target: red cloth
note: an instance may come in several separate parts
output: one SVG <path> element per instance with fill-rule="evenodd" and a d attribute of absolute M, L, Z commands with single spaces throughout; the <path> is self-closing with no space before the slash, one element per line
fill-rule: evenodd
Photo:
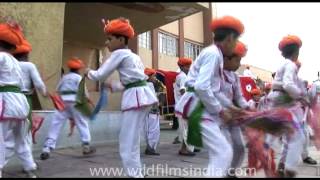
<path fill-rule="evenodd" d="M 252 95 L 250 94 L 251 90 L 257 88 L 257 87 L 254 81 L 251 77 L 241 76 L 240 77 L 240 81 L 242 93 L 246 100 L 249 101 L 251 98 L 252 100 Z"/>
<path fill-rule="evenodd" d="M 53 103 L 55 108 L 60 111 L 63 111 L 65 107 L 63 101 L 59 95 L 57 94 L 49 94 L 50 97 Z"/>
<path fill-rule="evenodd" d="M 20 26 L 18 24 L 14 23 L 8 24 L 10 23 L 1 23 L 0 26 L 0 40 L 7 42 L 10 44 L 15 45 L 20 45 L 22 43 L 23 37 L 22 30 Z"/>
<path fill-rule="evenodd" d="M 165 84 L 167 92 L 168 105 L 173 105 L 175 104 L 174 95 L 173 84 L 175 81 L 176 77 L 178 74 L 177 72 L 169 71 L 157 70 L 157 74 L 158 73 L 162 74 L 165 78 L 164 84 Z"/>
<path fill-rule="evenodd" d="M 265 173 L 266 177 L 278 177 L 278 175 L 276 171 L 275 158 L 274 150 L 264 143 L 265 135 L 263 132 L 255 129 L 249 128 L 245 128 L 244 135 L 246 136 L 248 143 L 248 170 L 254 169 L 256 173 L 259 170 L 263 169 Z M 249 175 L 253 175 L 254 172 L 248 171 Z"/>
<path fill-rule="evenodd" d="M 219 28 L 227 28 L 234 29 L 236 31 L 240 34 L 242 34 L 244 31 L 244 26 L 240 20 L 234 17 L 230 16 L 226 16 L 216 19 L 214 19 L 211 23 L 211 30 L 214 31 Z"/>
<path fill-rule="evenodd" d="M 130 24 L 129 20 L 123 18 L 119 18 L 117 19 L 112 20 L 109 22 L 105 23 L 105 25 L 104 29 L 105 33 L 112 34 L 122 35 L 127 37 L 129 38 L 133 38 L 135 33 L 133 28 Z"/>
<path fill-rule="evenodd" d="M 32 51 L 32 47 L 30 43 L 25 39 L 23 39 L 22 43 L 16 47 L 16 50 L 12 53 L 15 54 L 24 53 L 28 53 Z"/>
<path fill-rule="evenodd" d="M 151 76 L 155 74 L 156 74 L 156 70 L 149 68 L 145 68 L 144 73 L 149 76 Z"/>
<path fill-rule="evenodd" d="M 192 63 L 192 59 L 188 58 L 179 58 L 178 63 L 178 65 L 183 66 L 190 66 Z"/>
<path fill-rule="evenodd" d="M 247 51 L 247 47 L 242 42 L 238 41 L 234 50 L 234 54 L 240 57 L 244 57 L 246 55 Z"/>
<path fill-rule="evenodd" d="M 77 58 L 70 58 L 72 59 L 68 60 L 67 65 L 69 68 L 74 69 L 80 69 L 84 67 L 85 67 L 85 66 L 82 61 L 83 60 L 81 60 Z"/>
<path fill-rule="evenodd" d="M 44 117 L 39 116 L 33 113 L 32 114 L 32 130 L 31 128 L 32 138 L 33 144 L 36 144 L 35 135 L 36 137 L 36 132 L 40 129 L 42 124 L 44 120 Z"/>
<path fill-rule="evenodd" d="M 280 42 L 278 47 L 281 52 L 282 50 L 285 46 L 292 44 L 294 44 L 298 45 L 299 49 L 302 45 L 302 42 L 300 38 L 297 36 L 293 35 L 289 35 L 284 37 L 283 38 Z"/>

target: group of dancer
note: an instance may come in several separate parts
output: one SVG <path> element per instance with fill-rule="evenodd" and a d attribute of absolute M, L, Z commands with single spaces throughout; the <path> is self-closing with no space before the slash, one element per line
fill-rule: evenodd
<path fill-rule="evenodd" d="M 241 166 L 245 155 L 245 145 L 242 135 L 242 130 L 240 126 L 231 125 L 234 119 L 246 111 L 258 111 L 265 108 L 284 107 L 288 108 L 292 114 L 294 121 L 302 127 L 303 123 L 304 112 L 309 104 L 305 98 L 306 94 L 297 75 L 299 67 L 298 55 L 303 42 L 296 36 L 286 36 L 279 42 L 279 49 L 286 60 L 276 73 L 268 94 L 259 100 L 261 93 L 259 89 L 252 90 L 253 100 L 248 103 L 243 97 L 240 86 L 239 78 L 235 71 L 239 68 L 241 60 L 246 54 L 248 48 L 237 39 L 244 33 L 244 25 L 236 17 L 226 16 L 212 20 L 211 29 L 214 35 L 213 44 L 203 49 L 194 61 L 187 58 L 179 58 L 178 65 L 180 70 L 174 85 L 174 93 L 176 102 L 175 111 L 179 121 L 179 137 L 183 141 L 178 154 L 191 156 L 202 147 L 208 148 L 209 162 L 206 174 L 209 177 L 220 177 L 231 176 L 229 169 L 234 169 Z M 55 111 L 40 157 L 43 161 L 47 159 L 55 148 L 57 139 L 62 126 L 67 119 L 71 119 L 78 128 L 82 144 L 84 156 L 95 153 L 96 149 L 91 146 L 91 139 L 88 122 L 88 117 L 75 108 L 78 89 L 81 79 L 80 70 L 84 68 L 84 75 L 88 80 L 105 82 L 116 69 L 120 76 L 120 81 L 106 83 L 111 92 L 117 92 L 122 91 L 121 110 L 121 125 L 119 137 L 119 150 L 122 163 L 125 173 L 130 177 L 143 177 L 140 155 L 140 133 L 143 128 L 146 135 L 147 146 L 145 153 L 151 155 L 160 155 L 156 151 L 160 135 L 158 100 L 156 93 L 157 89 L 165 87 L 155 78 L 156 70 L 144 67 L 140 57 L 128 48 L 128 41 L 136 35 L 129 21 L 124 18 L 118 18 L 104 23 L 104 31 L 106 35 L 106 46 L 111 54 L 97 70 L 86 69 L 83 61 L 78 58 L 72 58 L 67 62 L 70 72 L 63 75 L 57 86 L 56 90 L 61 97 L 64 105 L 64 109 Z M 31 114 L 32 106 L 27 100 L 33 92 L 32 85 L 44 96 L 50 95 L 34 64 L 28 61 L 28 55 L 32 50 L 31 45 L 25 38 L 21 28 L 15 23 L 7 23 L 0 24 L 0 86 L 0 169 L 1 171 L 15 151 L 22 162 L 24 170 L 29 177 L 36 177 L 37 166 L 32 155 L 31 138 L 29 127 L 32 120 Z M 294 177 L 297 171 L 297 167 L 301 158 L 306 140 L 303 128 L 298 128 L 293 135 L 288 136 L 284 134 L 285 143 L 280 167 L 283 177 Z M 285 104 L 278 103 L 277 98 L 285 93 L 293 100 L 289 103 Z M 86 96 L 89 102 L 89 94 L 86 90 Z M 310 162 L 310 157 L 303 157 Z M 271 147 L 272 141 L 268 141 Z"/>

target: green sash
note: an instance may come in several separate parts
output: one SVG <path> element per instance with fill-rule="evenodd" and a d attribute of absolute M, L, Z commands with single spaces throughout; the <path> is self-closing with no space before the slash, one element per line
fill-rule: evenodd
<path fill-rule="evenodd" d="M 142 80 L 138 81 L 135 82 L 131 83 L 130 83 L 126 85 L 125 84 L 125 89 L 127 89 L 135 87 L 146 86 L 147 84 L 146 80 Z"/>

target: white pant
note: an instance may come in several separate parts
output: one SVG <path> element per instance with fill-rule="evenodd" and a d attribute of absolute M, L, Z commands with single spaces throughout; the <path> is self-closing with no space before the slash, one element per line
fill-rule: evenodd
<path fill-rule="evenodd" d="M 182 142 L 185 144 L 188 151 L 192 152 L 194 151 L 194 147 L 193 145 L 189 145 L 187 142 L 188 128 L 188 124 L 187 120 L 184 119 L 179 117 L 178 119 L 179 123 L 179 128 L 178 130 L 179 134 L 179 138 L 184 141 Z"/>
<path fill-rule="evenodd" d="M 302 157 L 302 159 L 306 159 L 309 155 L 308 146 L 309 148 L 310 140 L 310 135 L 308 127 L 308 126 L 305 122 L 303 130 L 305 139 L 303 146 L 303 151 L 301 155 Z"/>
<path fill-rule="evenodd" d="M 220 129 L 220 123 L 217 121 L 202 120 L 201 125 L 201 131 L 204 148 L 208 148 L 209 157 L 209 161 L 208 168 L 206 174 L 206 176 L 211 177 L 224 177 L 227 173 L 227 171 L 230 166 L 233 156 L 232 148 L 230 144 L 225 137 Z"/>
<path fill-rule="evenodd" d="M 145 132 L 146 142 L 148 146 L 155 150 L 159 142 L 160 136 L 160 118 L 159 114 L 157 114 L 149 113 L 146 119 L 145 124 Z"/>
<path fill-rule="evenodd" d="M 141 129 L 145 120 L 146 119 L 151 108 L 151 106 L 147 107 L 144 107 L 140 109 L 124 111 L 122 114 L 122 119 L 120 132 L 119 137 L 119 145 L 120 155 L 124 169 L 125 173 L 130 177 L 143 177 L 141 170 L 140 149 L 140 135 Z"/>
<path fill-rule="evenodd" d="M 241 133 L 241 128 L 238 126 L 223 126 L 222 129 L 224 133 L 224 134 L 232 146 L 233 150 L 233 158 L 231 164 L 231 168 L 236 168 L 240 167 L 244 159 L 245 153 L 245 149 L 242 132 Z"/>
<path fill-rule="evenodd" d="M 303 150 L 303 146 L 305 142 L 305 137 L 303 127 L 301 121 L 303 117 L 303 113 L 302 109 L 298 108 L 300 109 L 295 109 L 294 111 L 290 110 L 293 114 L 294 121 L 298 123 L 299 121 L 300 123 L 299 129 L 296 129 L 294 133 L 290 137 L 286 136 L 285 137 L 285 141 L 282 153 L 282 158 L 281 156 L 280 162 L 284 162 L 286 170 L 287 169 L 293 171 L 297 171 L 297 167 L 301 159 L 301 157 Z"/>
<path fill-rule="evenodd" d="M 43 151 L 46 152 L 50 152 L 50 149 L 55 149 L 56 145 L 56 142 L 60 132 L 61 128 L 65 123 L 68 119 L 73 118 L 75 122 L 75 124 L 79 132 L 81 141 L 84 143 L 89 143 L 91 140 L 90 132 L 87 120 L 87 118 L 80 113 L 74 106 L 75 103 L 67 102 L 65 102 L 65 110 L 61 112 L 60 111 L 56 111 L 51 122 L 51 125 L 45 142 L 44 145 Z"/>
<path fill-rule="evenodd" d="M 30 144 L 30 138 L 31 134 L 32 133 L 28 132 L 29 124 L 27 121 L 15 120 L 8 120 L 4 121 L 1 121 L 0 124 L 1 133 L 0 138 L 1 146 L 0 144 L 1 150 L 0 165 L 0 169 L 1 169 L 5 166 L 12 156 L 16 153 L 18 157 L 22 162 L 23 167 L 26 171 L 30 170 L 34 170 L 38 167 L 37 166 L 34 161 Z"/>

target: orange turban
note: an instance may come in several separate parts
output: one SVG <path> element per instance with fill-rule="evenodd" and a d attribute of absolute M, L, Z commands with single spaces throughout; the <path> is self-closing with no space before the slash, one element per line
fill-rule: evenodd
<path fill-rule="evenodd" d="M 234 50 L 234 54 L 236 54 L 238 56 L 243 57 L 245 56 L 247 52 L 247 48 L 246 47 L 242 42 L 238 41 Z"/>
<path fill-rule="evenodd" d="M 183 66 L 190 66 L 192 63 L 192 59 L 188 58 L 179 58 L 178 63 L 178 65 Z"/>
<path fill-rule="evenodd" d="M 123 18 L 120 18 L 112 20 L 110 22 L 104 23 L 105 25 L 104 29 L 105 33 L 121 35 L 128 37 L 129 39 L 134 37 L 134 30 L 132 26 L 130 25 L 129 20 Z"/>
<path fill-rule="evenodd" d="M 67 65 L 70 69 L 80 69 L 86 66 L 83 64 L 85 63 L 81 62 L 83 61 L 77 58 L 70 58 L 72 59 L 68 60 Z"/>
<path fill-rule="evenodd" d="M 1 40 L 13 45 L 20 45 L 22 42 L 23 36 L 21 27 L 17 24 L 16 23 L 12 24 L 6 23 L 1 23 L 0 26 L 0 40 Z"/>
<path fill-rule="evenodd" d="M 14 50 L 13 54 L 25 53 L 27 53 L 31 52 L 32 48 L 30 43 L 25 39 L 23 39 L 22 44 L 21 44 L 17 46 L 15 52 Z"/>
<path fill-rule="evenodd" d="M 293 35 L 289 35 L 285 37 L 280 41 L 279 45 L 279 49 L 281 52 L 283 48 L 288 45 L 294 44 L 298 45 L 299 49 L 302 45 L 302 42 L 300 38 L 297 36 Z"/>
<path fill-rule="evenodd" d="M 144 73 L 149 76 L 151 76 L 155 74 L 156 74 L 156 70 L 149 68 L 145 68 Z"/>
<path fill-rule="evenodd" d="M 251 90 L 250 94 L 253 95 L 260 95 L 261 93 L 260 89 L 254 89 L 252 90 Z"/>
<path fill-rule="evenodd" d="M 236 31 L 240 34 L 242 34 L 244 31 L 244 26 L 241 21 L 236 18 L 235 18 L 231 16 L 225 16 L 220 18 L 212 20 L 211 25 L 211 30 L 214 31 L 219 28 L 228 28 L 232 29 Z"/>

